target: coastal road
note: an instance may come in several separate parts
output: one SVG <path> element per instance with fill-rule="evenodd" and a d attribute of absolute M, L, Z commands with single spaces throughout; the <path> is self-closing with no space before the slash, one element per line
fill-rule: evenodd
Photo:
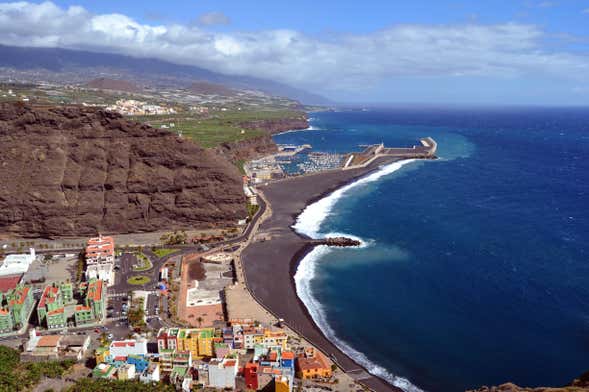
<path fill-rule="evenodd" d="M 321 331 L 316 325 L 304 305 L 297 296 L 293 277 L 299 261 L 311 248 L 307 242 L 308 238 L 295 233 L 291 228 L 297 216 L 307 205 L 351 181 L 378 169 L 382 165 L 398 160 L 391 157 L 384 157 L 376 160 L 367 167 L 342 171 L 331 171 L 319 174 L 292 178 L 262 187 L 262 191 L 272 210 L 272 215 L 261 224 L 255 239 L 242 251 L 241 258 L 248 288 L 257 300 L 277 317 L 284 319 L 287 325 L 305 337 L 311 344 L 315 345 L 339 364 L 347 373 L 356 378 L 361 373 L 361 382 L 375 391 L 402 391 L 382 379 L 365 373 L 365 369 L 336 347 Z"/>

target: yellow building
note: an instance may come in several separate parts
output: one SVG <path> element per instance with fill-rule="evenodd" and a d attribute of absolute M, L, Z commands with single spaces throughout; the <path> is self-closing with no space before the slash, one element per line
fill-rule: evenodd
<path fill-rule="evenodd" d="M 107 358 L 110 354 L 109 349 L 106 347 L 98 347 L 95 352 L 95 357 L 97 365 L 98 364 L 107 362 Z"/>
<path fill-rule="evenodd" d="M 214 348 L 213 341 L 215 336 L 215 332 L 214 328 L 206 328 L 204 329 L 200 329 L 198 335 L 198 351 L 199 357 L 213 357 L 214 353 Z"/>
<path fill-rule="evenodd" d="M 266 348 L 275 347 L 280 347 L 284 350 L 288 349 L 287 348 L 287 336 L 285 332 L 281 331 L 274 331 L 267 329 L 264 332 L 263 340 L 263 344 Z"/>
<path fill-rule="evenodd" d="M 275 379 L 275 392 L 290 392 L 290 385 L 289 378 L 285 376 L 276 376 Z"/>
<path fill-rule="evenodd" d="M 332 370 L 329 362 L 322 353 L 311 348 L 307 348 L 305 351 L 305 355 L 297 358 L 296 363 L 296 376 L 301 379 L 331 378 L 332 374 Z"/>
<path fill-rule="evenodd" d="M 213 357 L 213 342 L 215 329 L 211 328 L 207 328 L 203 329 L 179 329 L 177 336 L 177 351 L 190 351 L 193 358 Z"/>

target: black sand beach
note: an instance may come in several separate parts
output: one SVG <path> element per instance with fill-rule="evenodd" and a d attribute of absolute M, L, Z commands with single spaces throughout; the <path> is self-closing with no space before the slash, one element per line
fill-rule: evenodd
<path fill-rule="evenodd" d="M 293 178 L 259 187 L 270 205 L 272 216 L 262 223 L 254 240 L 242 253 L 242 262 L 249 288 L 256 297 L 273 313 L 284 320 L 292 328 L 306 337 L 310 342 L 337 359 L 338 364 L 347 372 L 360 373 L 363 368 L 342 352 L 330 341 L 323 334 L 316 325 L 302 302 L 297 295 L 293 277 L 299 262 L 310 249 L 304 237 L 294 232 L 291 228 L 297 217 L 306 206 L 346 184 L 377 169 L 381 166 L 399 160 L 398 158 L 384 157 L 376 160 L 366 167 L 344 171 L 332 171 L 319 174 Z M 377 391 L 402 391 L 377 377 L 371 376 L 366 378 L 362 377 L 362 383 Z"/>

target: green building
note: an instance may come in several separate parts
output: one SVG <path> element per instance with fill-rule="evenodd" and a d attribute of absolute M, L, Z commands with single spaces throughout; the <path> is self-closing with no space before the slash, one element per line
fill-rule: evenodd
<path fill-rule="evenodd" d="M 10 332 L 16 329 L 19 329 L 28 323 L 29 316 L 34 303 L 32 291 L 29 287 L 20 285 L 4 294 L 0 294 L 0 332 L 3 333 Z"/>
<path fill-rule="evenodd" d="M 75 322 L 76 326 L 97 322 L 93 311 L 91 307 L 86 306 L 82 305 L 76 305 L 74 313 Z"/>
<path fill-rule="evenodd" d="M 59 328 L 63 328 L 67 326 L 67 314 L 72 312 L 66 312 L 66 306 L 76 302 L 74 295 L 74 285 L 68 282 L 66 283 L 55 284 L 46 287 L 39 302 L 37 309 L 38 320 L 40 325 L 45 325 L 48 329 Z M 76 326 L 96 323 L 104 318 L 106 303 L 106 286 L 102 280 L 93 279 L 88 282 L 81 283 L 76 294 L 85 299 L 82 304 L 78 304 L 73 307 L 73 315 Z"/>
<path fill-rule="evenodd" d="M 5 333 L 10 332 L 14 330 L 14 326 L 13 319 L 11 312 L 7 307 L 2 307 L 0 310 L 0 333 Z M 4 294 L 0 292 L 0 303 L 4 303 Z"/>
<path fill-rule="evenodd" d="M 84 305 L 77 305 L 74 311 L 74 315 L 76 326 L 81 325 L 95 323 L 103 319 L 105 310 L 106 292 L 106 286 L 102 280 L 93 279 L 88 282 L 85 282 L 80 285 L 80 294 L 85 296 Z"/>
<path fill-rule="evenodd" d="M 73 284 L 69 282 L 65 282 L 60 284 L 60 290 L 62 295 L 63 301 L 66 304 L 70 303 L 74 301 L 73 288 Z"/>
<path fill-rule="evenodd" d="M 102 320 L 105 314 L 106 292 L 106 286 L 102 280 L 93 279 L 88 282 L 86 294 L 85 299 L 85 303 L 87 307 L 91 308 L 93 313 L 96 320 Z"/>
<path fill-rule="evenodd" d="M 67 321 L 63 299 L 63 298 L 60 288 L 55 285 L 47 286 L 44 290 L 38 305 L 37 310 L 38 321 L 40 325 L 44 325 L 49 329 L 66 327 Z"/>

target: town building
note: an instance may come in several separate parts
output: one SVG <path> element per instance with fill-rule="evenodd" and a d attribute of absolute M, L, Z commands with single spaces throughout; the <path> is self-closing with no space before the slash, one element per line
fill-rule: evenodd
<path fill-rule="evenodd" d="M 189 329 L 170 328 L 168 329 L 163 328 L 157 333 L 158 351 L 165 350 L 190 351 L 193 358 L 214 357 L 214 348 L 215 330 L 212 328 L 205 328 L 199 329 L 195 328 Z"/>
<path fill-rule="evenodd" d="M 135 377 L 136 372 L 135 365 L 131 364 L 123 364 L 117 368 L 117 379 L 122 381 L 127 380 L 133 380 Z"/>
<path fill-rule="evenodd" d="M 208 369 L 209 381 L 209 386 L 215 388 L 228 388 L 235 389 L 235 378 L 238 372 L 238 359 L 226 358 L 222 360 L 214 359 L 210 361 Z"/>
<path fill-rule="evenodd" d="M 143 373 L 141 373 L 139 378 L 141 382 L 146 383 L 156 383 L 160 381 L 160 367 L 159 363 L 155 363 L 151 362 L 148 366 Z"/>
<path fill-rule="evenodd" d="M 34 300 L 31 288 L 27 286 L 20 285 L 4 293 L 0 293 L 0 333 L 5 333 L 17 330 L 28 324 L 29 318 L 34 305 Z"/>
<path fill-rule="evenodd" d="M 192 367 L 192 355 L 190 351 L 179 351 L 168 349 L 164 349 L 159 351 L 159 361 L 161 366 L 160 371 L 165 374 L 169 374 L 172 372 L 173 368 L 178 366 L 183 367 Z"/>
<path fill-rule="evenodd" d="M 66 327 L 67 321 L 62 293 L 61 292 L 60 287 L 55 284 L 50 286 L 45 287 L 37 307 L 37 319 L 40 325 L 47 327 L 49 329 L 62 328 Z"/>
<path fill-rule="evenodd" d="M 177 391 L 181 391 L 190 392 L 192 387 L 192 383 L 193 379 L 189 368 L 184 366 L 174 366 L 169 378 L 172 385 L 174 385 Z"/>
<path fill-rule="evenodd" d="M 14 275 L 0 276 L 0 293 L 5 293 L 16 288 L 19 284 L 23 283 L 23 275 L 21 274 L 18 274 Z"/>
<path fill-rule="evenodd" d="M 35 329 L 29 330 L 29 338 L 27 342 L 24 346 L 24 351 L 21 355 L 21 359 L 26 360 L 39 361 L 61 359 L 72 359 L 76 361 L 81 361 L 86 355 L 90 342 L 90 335 L 69 335 L 65 336 L 59 335 L 47 335 L 43 336 L 39 335 Z"/>
<path fill-rule="evenodd" d="M 76 361 L 82 361 L 86 354 L 90 344 L 90 335 L 66 335 L 61 339 L 60 344 L 60 351 L 63 358 L 68 359 L 72 359 Z"/>
<path fill-rule="evenodd" d="M 134 355 L 145 356 L 148 354 L 147 345 L 147 341 L 143 339 L 144 340 L 132 340 L 114 341 L 110 343 L 109 350 L 109 356 L 112 358 L 118 358 L 122 357 L 126 359 L 128 357 Z"/>
<path fill-rule="evenodd" d="M 105 317 L 106 291 L 106 286 L 102 280 L 93 279 L 88 282 L 83 282 L 80 286 L 80 290 L 85 295 L 84 304 L 76 306 L 74 315 L 75 317 L 76 325 L 82 325 L 101 321 Z"/>
<path fill-rule="evenodd" d="M 116 376 L 117 368 L 113 365 L 108 364 L 104 363 L 100 363 L 96 365 L 97 366 L 93 369 L 92 376 L 93 378 L 102 379 L 109 379 L 113 380 Z"/>
<path fill-rule="evenodd" d="M 29 254 L 17 254 L 7 255 L 0 263 L 0 276 L 21 275 L 28 271 L 29 268 L 34 261 L 36 257 L 35 251 L 32 247 Z"/>
<path fill-rule="evenodd" d="M 247 389 L 258 390 L 258 369 L 259 369 L 258 365 L 252 362 L 248 362 L 244 367 L 243 371 L 243 375 L 245 380 L 245 385 Z"/>
<path fill-rule="evenodd" d="M 291 377 L 283 375 L 277 375 L 274 380 L 275 384 L 275 392 L 288 392 L 292 391 L 292 387 L 293 381 Z"/>
<path fill-rule="evenodd" d="M 332 375 L 331 365 L 322 353 L 309 346 L 303 354 L 296 359 L 296 376 L 301 379 L 305 379 L 330 378 Z"/>
<path fill-rule="evenodd" d="M 104 281 L 109 286 L 114 284 L 114 275 L 115 249 L 115 245 L 113 237 L 105 236 L 98 236 L 100 237 L 91 238 L 87 241 L 87 245 L 85 250 L 86 270 L 85 275 L 87 280 L 95 279 Z"/>
<path fill-rule="evenodd" d="M 85 298 L 83 304 L 75 304 L 73 284 L 66 282 L 45 287 L 37 307 L 37 318 L 40 326 L 44 326 L 50 329 L 63 328 L 67 326 L 68 317 L 73 315 L 76 327 L 88 324 L 97 323 L 103 320 L 105 315 L 106 293 L 106 285 L 100 280 L 93 279 L 88 282 L 84 282 L 80 285 L 79 290 L 80 295 Z"/>

